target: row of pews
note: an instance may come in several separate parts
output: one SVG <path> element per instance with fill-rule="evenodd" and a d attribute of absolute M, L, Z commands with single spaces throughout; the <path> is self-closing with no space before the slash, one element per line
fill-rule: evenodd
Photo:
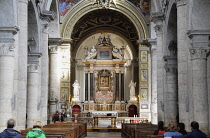
<path fill-rule="evenodd" d="M 63 123 L 59 122 L 61 123 L 50 124 L 43 126 L 42 130 L 45 132 L 47 138 L 85 138 L 83 137 L 87 136 L 87 124 L 85 123 Z M 26 137 L 26 136 L 28 132 L 31 128 L 28 128 L 24 130 L 21 130 L 21 134 L 23 138 Z"/>
<path fill-rule="evenodd" d="M 140 138 L 138 137 L 145 138 L 163 138 L 163 135 L 153 135 L 154 131 L 157 130 L 157 125 L 150 124 L 144 123 L 123 123 L 122 126 L 122 131 L 121 136 L 124 138 Z"/>

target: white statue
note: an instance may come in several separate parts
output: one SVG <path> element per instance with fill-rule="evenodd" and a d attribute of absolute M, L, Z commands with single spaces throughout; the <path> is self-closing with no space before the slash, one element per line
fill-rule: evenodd
<path fill-rule="evenodd" d="M 76 79 L 73 85 L 74 89 L 73 93 L 74 91 L 74 96 L 79 96 L 79 92 L 80 86 L 77 80 Z"/>
<path fill-rule="evenodd" d="M 131 79 L 130 85 L 129 83 L 130 91 L 130 96 L 135 96 L 135 92 L 136 82 L 134 83 Z"/>

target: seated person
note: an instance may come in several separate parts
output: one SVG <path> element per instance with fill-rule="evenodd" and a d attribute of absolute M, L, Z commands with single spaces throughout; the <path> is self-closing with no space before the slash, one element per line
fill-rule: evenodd
<path fill-rule="evenodd" d="M 195 121 L 191 122 L 191 130 L 193 131 L 185 135 L 179 136 L 175 136 L 172 138 L 207 138 L 207 135 L 203 132 L 200 130 L 199 129 L 199 123 Z"/>
<path fill-rule="evenodd" d="M 172 136 L 181 136 L 182 134 L 178 132 L 177 131 L 177 130 L 173 122 L 170 122 L 167 129 L 167 132 L 164 133 L 164 138 L 168 137 L 166 138 L 172 138 Z"/>
<path fill-rule="evenodd" d="M 164 125 L 163 121 L 159 121 L 158 124 L 158 131 L 157 129 L 154 133 L 154 135 L 163 135 L 165 132 L 164 127 L 163 127 Z"/>
<path fill-rule="evenodd" d="M 62 114 L 60 113 L 58 112 L 60 111 L 56 111 L 54 115 L 53 116 L 52 121 L 55 123 L 57 121 L 63 122 L 64 120 L 64 118 Z"/>
<path fill-rule="evenodd" d="M 177 127 L 178 132 L 179 132 L 183 135 L 187 134 L 187 131 L 185 129 L 185 124 L 183 123 L 179 123 Z"/>
<path fill-rule="evenodd" d="M 33 126 L 33 129 L 32 129 L 27 133 L 26 138 L 46 138 L 44 131 L 40 129 L 43 127 L 42 122 L 38 121 L 37 120 Z"/>

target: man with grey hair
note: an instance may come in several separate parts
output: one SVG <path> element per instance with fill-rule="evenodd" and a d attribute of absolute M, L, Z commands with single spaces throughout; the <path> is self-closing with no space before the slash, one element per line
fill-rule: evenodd
<path fill-rule="evenodd" d="M 9 119 L 7 122 L 7 129 L 6 129 L 1 133 L 0 134 L 0 138 L 22 138 L 21 134 L 19 134 L 21 133 L 16 130 L 12 128 L 15 126 L 15 122 L 14 119 Z"/>

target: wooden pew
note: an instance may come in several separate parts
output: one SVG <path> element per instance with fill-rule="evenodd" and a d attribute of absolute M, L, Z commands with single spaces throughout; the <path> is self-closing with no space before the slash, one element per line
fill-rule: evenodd
<path fill-rule="evenodd" d="M 82 138 L 86 136 L 87 136 L 87 124 L 81 123 L 56 123 L 54 124 L 50 124 L 43 127 L 42 130 L 45 132 L 46 136 L 46 137 L 53 138 Z M 22 137 L 25 137 L 30 129 L 24 129 L 26 130 L 21 130 L 21 133 Z"/>
<path fill-rule="evenodd" d="M 75 126 L 79 128 L 75 130 L 76 136 L 83 138 L 83 137 L 87 136 L 87 124 L 85 123 L 56 123 L 54 124 L 50 124 L 43 127 L 46 128 L 57 128 L 61 127 L 64 128 L 68 127 L 69 128 Z"/>

